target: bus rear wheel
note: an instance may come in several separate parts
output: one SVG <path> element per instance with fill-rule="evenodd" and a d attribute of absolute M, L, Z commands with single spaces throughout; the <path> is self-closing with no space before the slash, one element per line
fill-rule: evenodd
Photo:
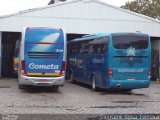
<path fill-rule="evenodd" d="M 96 85 L 96 81 L 95 76 L 92 76 L 91 81 L 92 82 L 91 85 L 93 91 L 96 91 L 97 90 Z"/>

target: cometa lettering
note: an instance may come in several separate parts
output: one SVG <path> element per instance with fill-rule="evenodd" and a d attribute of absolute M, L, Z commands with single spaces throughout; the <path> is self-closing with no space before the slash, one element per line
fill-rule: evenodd
<path fill-rule="evenodd" d="M 53 65 L 55 64 L 47 65 L 37 65 L 33 63 L 30 63 L 29 66 L 30 69 L 58 69 L 59 67 L 59 65 Z"/>

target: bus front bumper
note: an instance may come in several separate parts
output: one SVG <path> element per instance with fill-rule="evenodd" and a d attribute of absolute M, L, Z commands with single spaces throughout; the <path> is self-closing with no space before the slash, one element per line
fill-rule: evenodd
<path fill-rule="evenodd" d="M 108 88 L 115 89 L 133 89 L 144 88 L 148 88 L 150 85 L 150 79 L 144 80 L 115 80 L 111 79 L 113 80 L 109 80 L 109 83 Z"/>
<path fill-rule="evenodd" d="M 24 85 L 35 86 L 63 86 L 65 82 L 65 76 L 59 77 L 31 77 L 20 75 L 18 81 L 20 85 Z"/>

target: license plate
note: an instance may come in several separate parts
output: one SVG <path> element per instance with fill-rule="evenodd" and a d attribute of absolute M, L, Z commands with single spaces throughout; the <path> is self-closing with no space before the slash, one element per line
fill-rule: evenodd
<path fill-rule="evenodd" d="M 38 80 L 38 82 L 43 83 L 47 83 L 49 81 L 45 79 L 40 79 L 42 80 Z"/>
<path fill-rule="evenodd" d="M 129 78 L 126 80 L 136 80 L 133 78 Z"/>

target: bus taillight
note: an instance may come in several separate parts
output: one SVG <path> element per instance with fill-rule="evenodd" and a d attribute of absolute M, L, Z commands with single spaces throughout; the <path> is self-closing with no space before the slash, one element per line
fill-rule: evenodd
<path fill-rule="evenodd" d="M 112 77 L 113 73 L 113 72 L 111 68 L 108 70 L 109 76 L 110 77 Z"/>
<path fill-rule="evenodd" d="M 61 73 L 60 71 L 60 76 L 64 76 L 65 74 L 65 70 L 66 62 L 64 60 L 62 63 Z"/>
<path fill-rule="evenodd" d="M 21 63 L 21 74 L 26 76 L 27 75 L 25 67 L 25 60 L 22 60 Z"/>

